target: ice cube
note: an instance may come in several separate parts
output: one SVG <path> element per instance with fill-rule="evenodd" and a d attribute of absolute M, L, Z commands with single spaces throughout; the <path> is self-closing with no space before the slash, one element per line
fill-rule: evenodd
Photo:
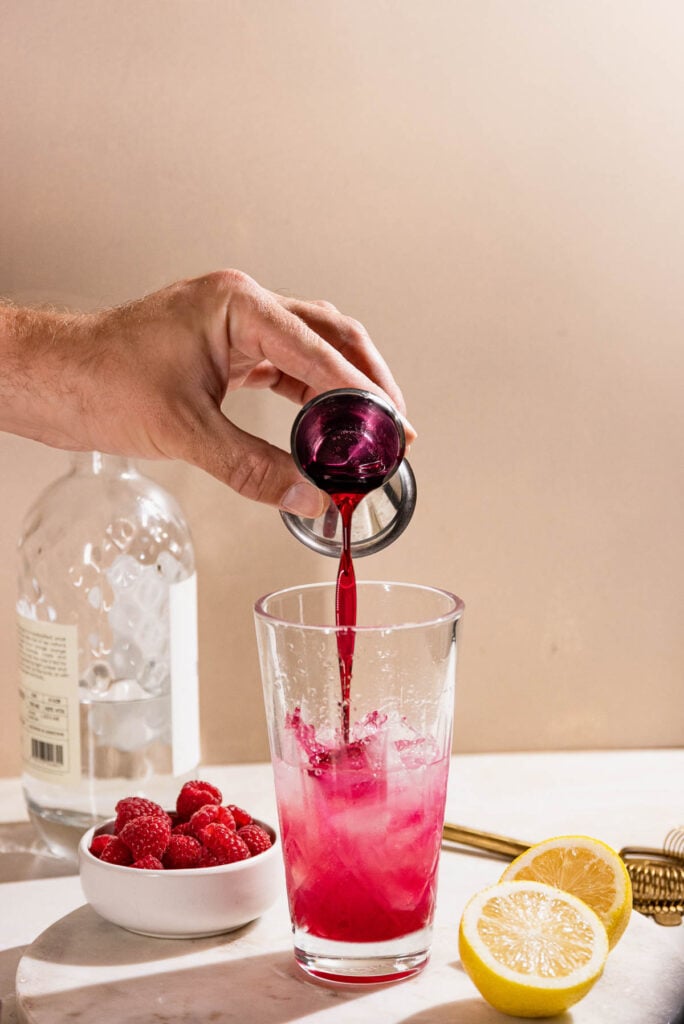
<path fill-rule="evenodd" d="M 114 561 L 107 571 L 107 577 L 115 592 L 119 592 L 132 586 L 139 578 L 144 568 L 131 555 L 120 555 Z"/>
<path fill-rule="evenodd" d="M 139 648 L 129 640 L 117 639 L 112 650 L 110 661 L 114 674 L 119 679 L 124 679 L 128 677 L 137 678 L 143 669 L 144 663 L 144 658 Z"/>
<path fill-rule="evenodd" d="M 137 605 L 149 612 L 154 612 L 160 609 L 168 595 L 168 588 L 164 579 L 157 574 L 156 567 L 146 567 L 140 577 L 135 583 L 132 588 L 133 597 Z"/>
<path fill-rule="evenodd" d="M 413 739 L 404 739 L 397 741 L 395 745 L 404 767 L 411 769 L 419 768 L 430 764 L 439 759 L 439 748 L 432 738 L 417 737 Z"/>
<path fill-rule="evenodd" d="M 109 746 L 123 752 L 131 752 L 143 749 L 155 740 L 162 739 L 168 732 L 170 726 L 168 702 L 150 697 L 135 679 L 114 681 L 104 699 L 92 701 L 88 713 L 88 722 L 91 732 L 98 737 L 98 745 L 102 747 Z"/>
<path fill-rule="evenodd" d="M 146 700 L 149 696 L 138 682 L 133 678 L 117 680 L 111 684 L 107 697 L 109 701 L 125 701 Z"/>
<path fill-rule="evenodd" d="M 158 660 L 148 664 L 142 677 L 141 683 L 147 693 L 156 696 L 161 695 L 168 687 L 167 685 L 169 677 L 169 667 L 167 662 Z"/>
<path fill-rule="evenodd" d="M 155 659 L 165 655 L 168 648 L 168 631 L 167 624 L 153 616 L 142 618 L 138 622 L 132 635 L 133 639 L 139 647 L 146 659 Z"/>
<path fill-rule="evenodd" d="M 100 608 L 102 603 L 102 592 L 100 586 L 95 586 L 89 590 L 87 599 L 89 604 L 96 610 Z"/>
<path fill-rule="evenodd" d="M 110 610 L 108 614 L 108 620 L 111 628 L 117 636 L 128 639 L 132 638 L 137 628 L 141 615 L 139 607 L 131 602 L 118 597 Z"/>

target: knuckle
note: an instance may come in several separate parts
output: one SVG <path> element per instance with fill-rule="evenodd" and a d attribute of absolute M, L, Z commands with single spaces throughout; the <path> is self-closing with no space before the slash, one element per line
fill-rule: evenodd
<path fill-rule="evenodd" d="M 238 269 L 231 268 L 219 272 L 225 282 L 237 289 L 243 289 L 254 285 L 253 279 L 246 273 Z"/>
<path fill-rule="evenodd" d="M 199 279 L 198 283 L 205 284 L 209 289 L 218 293 L 234 294 L 238 292 L 244 292 L 254 290 L 255 282 L 249 275 L 238 269 L 229 268 L 212 272 Z"/>
<path fill-rule="evenodd" d="M 344 317 L 344 324 L 346 331 L 350 338 L 357 341 L 367 340 L 368 334 L 363 324 L 359 321 L 351 317 Z"/>
<path fill-rule="evenodd" d="M 363 325 L 359 321 L 347 316 L 341 318 L 338 325 L 338 334 L 342 342 L 344 349 L 352 349 L 358 352 L 364 352 L 368 350 L 371 344 L 369 336 Z"/>
<path fill-rule="evenodd" d="M 339 311 L 335 305 L 327 300 L 313 300 L 311 304 L 324 311 L 334 314 L 338 314 Z"/>
<path fill-rule="evenodd" d="M 316 300 L 310 304 L 328 314 L 331 325 L 335 330 L 340 339 L 346 344 L 357 346 L 366 345 L 369 341 L 369 335 L 364 325 L 358 320 L 341 312 L 336 306 L 326 300 Z"/>
<path fill-rule="evenodd" d="M 269 492 L 269 485 L 271 478 L 271 467 L 267 460 L 248 454 L 242 456 L 234 465 L 230 482 L 232 488 L 242 496 L 258 501 L 266 500 Z"/>

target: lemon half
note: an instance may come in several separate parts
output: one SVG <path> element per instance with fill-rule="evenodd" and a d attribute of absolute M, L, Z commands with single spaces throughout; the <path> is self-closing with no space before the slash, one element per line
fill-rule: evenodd
<path fill-rule="evenodd" d="M 626 928 L 630 918 L 632 907 L 632 890 L 630 878 L 623 861 L 611 847 L 596 839 L 583 836 L 561 836 L 538 843 L 516 858 L 503 872 L 500 881 L 525 880 L 543 882 L 571 893 L 587 903 L 599 916 L 607 930 L 610 949 L 614 947 Z"/>
<path fill-rule="evenodd" d="M 477 893 L 467 904 L 462 916 L 459 932 L 459 949 L 463 967 L 482 995 L 492 1006 L 504 1013 L 524 1017 L 552 1016 L 562 1012 L 586 995 L 602 973 L 609 951 L 606 930 L 597 915 L 579 898 L 543 883 L 518 881 L 501 883 Z"/>

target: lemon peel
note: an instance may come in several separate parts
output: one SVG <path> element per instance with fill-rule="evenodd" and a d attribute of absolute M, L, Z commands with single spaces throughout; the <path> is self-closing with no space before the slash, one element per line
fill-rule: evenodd
<path fill-rule="evenodd" d="M 465 907 L 459 927 L 459 950 L 463 967 L 487 1002 L 503 1013 L 523 1017 L 549 1017 L 561 1013 L 585 996 L 601 975 L 608 955 L 608 940 L 605 927 L 592 909 L 577 897 L 547 884 L 533 881 L 500 882 L 476 894 Z"/>
<path fill-rule="evenodd" d="M 531 847 L 508 865 L 499 881 L 537 881 L 552 885 L 579 897 L 595 911 L 606 927 L 610 949 L 614 948 L 627 927 L 632 912 L 632 890 L 630 878 L 624 863 L 615 850 L 598 839 L 580 835 L 570 835 L 550 838 Z"/>

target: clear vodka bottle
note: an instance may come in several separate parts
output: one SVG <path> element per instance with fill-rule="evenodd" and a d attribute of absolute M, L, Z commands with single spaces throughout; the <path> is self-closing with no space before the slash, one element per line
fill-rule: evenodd
<path fill-rule="evenodd" d="M 23 784 L 29 815 L 47 843 L 57 852 L 73 856 L 81 832 L 112 814 L 118 798 L 137 793 L 170 807 L 181 783 L 194 775 L 199 759 L 196 580 L 194 553 L 188 528 L 174 499 L 152 481 L 140 475 L 131 460 L 97 453 L 74 454 L 70 471 L 46 489 L 28 513 L 20 540 L 18 612 Z"/>

